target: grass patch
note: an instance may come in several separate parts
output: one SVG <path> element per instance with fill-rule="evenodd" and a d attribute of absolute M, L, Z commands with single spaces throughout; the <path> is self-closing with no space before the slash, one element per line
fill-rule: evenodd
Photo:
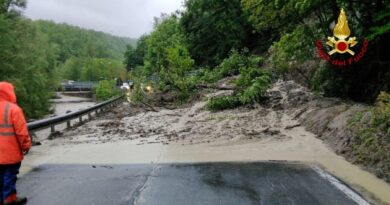
<path fill-rule="evenodd" d="M 356 162 L 374 168 L 377 175 L 385 180 L 390 181 L 390 105 L 390 94 L 383 92 L 377 97 L 377 105 L 365 112 L 361 112 L 357 113 L 349 120 L 348 125 L 354 134 L 351 147 L 353 156 L 356 156 Z"/>
<path fill-rule="evenodd" d="M 241 102 L 237 96 L 224 96 L 222 97 L 218 97 L 209 99 L 209 100 L 207 103 L 206 108 L 211 111 L 219 111 L 229 109 L 233 109 L 242 105 Z"/>

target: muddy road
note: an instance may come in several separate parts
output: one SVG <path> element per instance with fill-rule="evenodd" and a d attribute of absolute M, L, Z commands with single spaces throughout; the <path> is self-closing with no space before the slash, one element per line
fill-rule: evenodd
<path fill-rule="evenodd" d="M 300 164 L 286 163 L 264 163 L 217 163 L 195 164 L 164 164 L 154 165 L 150 164 L 116 165 L 44 165 L 23 177 L 19 184 L 20 191 L 27 194 L 30 205 L 55 204 L 55 205 L 86 204 L 104 205 L 108 204 L 123 205 L 214 205 L 218 204 L 231 205 L 273 204 L 326 205 L 332 204 L 343 205 L 369 205 L 361 197 L 344 185 L 338 182 L 331 182 L 314 168 Z"/>
<path fill-rule="evenodd" d="M 352 188 L 350 193 L 359 193 L 372 204 L 390 204 L 390 185 L 338 155 L 326 144 L 304 128 L 290 113 L 269 107 L 242 108 L 214 113 L 204 110 L 205 102 L 198 102 L 183 108 L 173 109 L 157 108 L 157 112 L 147 112 L 141 107 L 135 107 L 125 103 L 93 121 L 76 128 L 62 132 L 56 139 L 42 141 L 43 145 L 34 148 L 24 162 L 22 169 L 23 176 L 20 185 L 22 193 L 28 195 L 37 204 L 50 195 L 56 196 L 49 200 L 63 199 L 70 204 L 77 204 L 74 199 L 86 200 L 84 204 L 100 204 L 112 195 L 118 197 L 114 204 L 136 204 L 131 202 L 141 191 L 146 190 L 144 204 L 155 204 L 156 197 L 165 197 L 168 203 L 157 204 L 171 204 L 175 197 L 189 197 L 188 201 L 198 204 L 195 200 L 201 196 L 209 196 L 210 201 L 206 198 L 199 204 L 215 204 L 219 201 L 229 203 L 229 198 L 222 197 L 225 189 L 231 191 L 233 182 L 242 183 L 242 176 L 246 176 L 256 184 L 256 191 L 249 191 L 263 200 L 271 200 L 276 196 L 281 199 L 270 204 L 305 204 L 310 200 L 322 203 L 322 199 L 315 190 L 328 190 L 329 200 L 340 200 L 340 204 L 363 204 L 367 202 L 356 202 L 329 179 L 315 170 L 314 166 L 335 176 Z M 231 188 L 208 187 L 200 180 L 199 173 L 194 172 L 197 166 L 193 163 L 206 163 L 212 178 L 218 179 L 219 175 L 223 176 L 221 181 Z M 284 174 L 277 171 L 266 171 L 269 163 L 257 163 L 267 161 L 278 161 L 277 166 L 286 169 Z M 245 198 L 230 199 L 235 204 L 255 204 L 245 194 Z M 175 165 L 189 164 L 172 175 L 165 174 L 174 169 Z M 195 186 L 206 190 L 193 189 L 190 185 L 186 189 L 180 188 L 193 182 Z M 228 164 L 226 169 L 219 169 L 220 162 Z M 275 192 L 270 193 L 266 191 L 274 188 Z M 280 184 L 280 179 L 289 184 Z M 58 195 L 67 196 L 67 201 Z M 237 189 L 235 193 L 246 192 Z M 86 197 L 82 199 L 81 193 L 85 193 Z M 296 164 L 289 169 L 291 162 Z M 158 170 L 155 174 L 149 170 Z M 305 176 L 317 176 L 305 179 Z M 79 187 L 81 192 L 74 191 Z M 293 198 L 299 195 L 304 198 Z M 321 184 L 326 187 L 317 187 Z M 212 93 L 220 95 L 225 93 Z M 86 176 L 84 181 L 81 176 Z"/>

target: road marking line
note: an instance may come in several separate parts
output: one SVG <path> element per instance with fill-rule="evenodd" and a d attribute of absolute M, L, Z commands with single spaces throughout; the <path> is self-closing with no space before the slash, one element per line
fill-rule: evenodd
<path fill-rule="evenodd" d="M 343 183 L 339 180 L 333 176 L 324 171 L 318 167 L 314 165 L 313 169 L 319 176 L 325 179 L 331 183 L 333 185 L 347 196 L 354 201 L 359 205 L 372 205 L 368 202 L 361 196 Z"/>

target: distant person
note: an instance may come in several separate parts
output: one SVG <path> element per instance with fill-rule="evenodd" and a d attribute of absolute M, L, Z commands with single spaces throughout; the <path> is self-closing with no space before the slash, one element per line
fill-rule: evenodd
<path fill-rule="evenodd" d="M 17 196 L 16 185 L 17 177 L 23 158 L 29 151 L 31 147 L 31 141 L 26 124 L 26 121 L 22 110 L 16 103 L 16 97 L 13 86 L 12 84 L 5 82 L 0 82 L 0 205 L 15 205 L 24 204 L 27 202 L 27 198 Z"/>

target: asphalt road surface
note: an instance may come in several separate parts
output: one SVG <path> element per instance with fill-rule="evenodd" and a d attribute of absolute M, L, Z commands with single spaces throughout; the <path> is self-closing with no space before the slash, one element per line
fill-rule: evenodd
<path fill-rule="evenodd" d="M 19 194 L 27 196 L 29 200 L 29 205 L 145 205 L 251 205 L 259 204 L 266 205 L 343 205 L 368 204 L 365 200 L 348 187 L 335 178 L 315 167 L 293 163 L 257 162 L 259 163 L 223 163 L 189 164 L 143 164 L 103 166 L 97 165 L 44 165 L 36 168 L 31 172 L 21 178 L 18 183 Z"/>

